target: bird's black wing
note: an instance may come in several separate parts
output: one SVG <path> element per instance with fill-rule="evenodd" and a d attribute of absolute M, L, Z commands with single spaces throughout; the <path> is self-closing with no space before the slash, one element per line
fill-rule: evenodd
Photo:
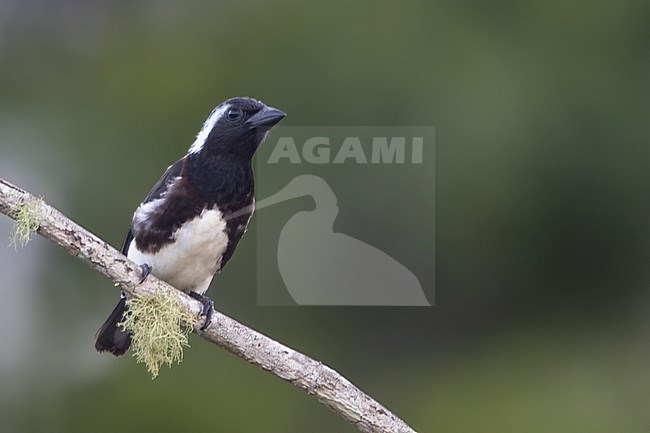
<path fill-rule="evenodd" d="M 133 239 L 133 235 L 132 230 L 130 227 L 129 229 L 124 240 L 122 245 L 121 252 L 124 256 L 128 254 L 128 250 Z"/>
<path fill-rule="evenodd" d="M 228 236 L 228 244 L 221 261 L 220 270 L 225 266 L 232 256 L 239 242 L 246 231 L 250 219 L 254 209 L 253 204 L 254 202 L 251 200 L 248 205 L 244 206 L 237 210 L 238 215 L 234 217 L 229 217 L 226 225 L 226 229 Z"/>
<path fill-rule="evenodd" d="M 172 179 L 182 175 L 184 170 L 186 159 L 182 158 L 167 168 L 167 169 L 160 179 L 154 185 L 147 195 L 142 203 L 147 203 L 161 197 L 166 191 Z M 127 255 L 131 243 L 134 237 L 132 227 L 130 227 L 123 242 L 121 250 L 122 254 Z"/>
<path fill-rule="evenodd" d="M 184 170 L 186 162 L 186 158 L 182 158 L 167 168 L 165 172 L 152 188 L 142 203 L 147 203 L 153 200 L 160 198 L 164 192 L 166 192 L 170 183 L 172 179 L 183 175 Z"/>

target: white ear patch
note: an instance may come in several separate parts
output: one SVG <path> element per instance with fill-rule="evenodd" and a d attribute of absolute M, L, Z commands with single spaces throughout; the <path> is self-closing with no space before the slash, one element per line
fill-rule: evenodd
<path fill-rule="evenodd" d="M 201 151 L 211 131 L 215 125 L 218 121 L 230 107 L 229 103 L 225 105 L 215 108 L 205 122 L 202 128 L 198 134 L 194 142 L 189 149 L 189 153 L 193 154 L 197 153 Z"/>

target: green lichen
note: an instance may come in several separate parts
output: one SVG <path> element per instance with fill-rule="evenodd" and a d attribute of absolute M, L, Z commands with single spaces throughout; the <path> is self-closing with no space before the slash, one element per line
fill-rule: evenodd
<path fill-rule="evenodd" d="M 185 310 L 175 298 L 161 294 L 154 297 L 130 298 L 127 302 L 127 312 L 121 325 L 132 333 L 132 350 L 137 362 L 145 364 L 153 379 L 157 378 L 161 365 L 166 364 L 170 367 L 175 363 L 181 363 L 183 356 L 183 347 L 189 347 L 188 336 L 199 317 Z"/>
<path fill-rule="evenodd" d="M 18 211 L 16 212 L 15 221 L 10 241 L 10 245 L 17 249 L 18 246 L 24 247 L 29 241 L 40 225 L 38 215 L 43 202 L 43 198 L 38 198 L 29 201 L 19 207 Z"/>

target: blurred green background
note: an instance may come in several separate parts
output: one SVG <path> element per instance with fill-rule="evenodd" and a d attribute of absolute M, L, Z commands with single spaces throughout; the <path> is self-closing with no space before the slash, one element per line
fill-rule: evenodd
<path fill-rule="evenodd" d="M 258 307 L 249 261 L 255 258 L 254 236 L 245 237 L 234 258 L 209 291 L 221 311 L 335 368 L 421 432 L 647 432 L 650 425 L 650 309 L 648 163 L 650 159 L 650 3 L 642 1 L 578 1 L 286 2 L 276 1 L 228 2 L 0 0 L 0 176 L 37 193 L 93 232 L 119 247 L 133 210 L 165 167 L 184 153 L 207 114 L 219 101 L 234 95 L 251 95 L 288 112 L 287 125 L 436 125 L 435 218 L 435 307 L 426 308 Z M 144 367 L 128 356 L 119 359 L 94 353 L 93 334 L 113 306 L 117 293 L 108 281 L 45 240 L 36 239 L 24 249 L 0 248 L 0 432 L 196 432 L 200 431 L 287 432 L 356 431 L 310 396 L 193 336 L 184 362 L 152 382 Z M 434 234 L 430 227 L 399 220 L 416 239 L 400 244 L 389 204 L 378 222 L 389 245 L 402 245 L 397 255 L 428 258 L 418 265 L 428 268 L 426 293 L 431 293 Z M 404 194 L 413 200 L 434 195 L 434 170 Z M 12 222 L 0 217 L 0 237 L 8 242 Z"/>

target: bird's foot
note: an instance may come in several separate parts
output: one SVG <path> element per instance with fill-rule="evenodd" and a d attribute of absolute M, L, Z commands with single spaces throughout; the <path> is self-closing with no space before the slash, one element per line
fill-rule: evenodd
<path fill-rule="evenodd" d="M 201 313 L 201 316 L 205 316 L 205 322 L 200 329 L 202 331 L 208 327 L 211 322 L 212 318 L 212 314 L 214 310 L 214 304 L 212 300 L 206 296 L 195 292 L 189 292 L 189 296 L 199 301 L 203 306 Z"/>
<path fill-rule="evenodd" d="M 151 268 L 147 263 L 140 265 L 140 268 L 142 272 L 141 275 L 140 284 L 142 283 L 151 272 L 152 269 Z"/>

